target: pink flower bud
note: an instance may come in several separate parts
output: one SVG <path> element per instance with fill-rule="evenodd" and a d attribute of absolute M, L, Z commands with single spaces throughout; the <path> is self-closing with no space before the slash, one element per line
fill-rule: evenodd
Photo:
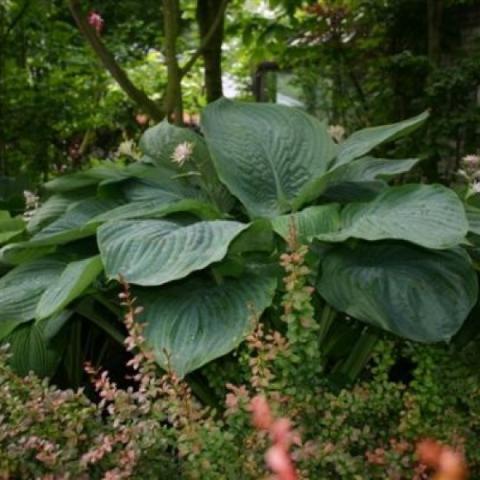
<path fill-rule="evenodd" d="M 279 445 L 287 451 L 292 442 L 291 423 L 289 419 L 285 418 L 280 418 L 271 425 L 270 431 L 272 438 L 273 442 Z"/>
<path fill-rule="evenodd" d="M 144 114 L 138 113 L 135 118 L 137 123 L 142 126 L 147 125 L 149 120 L 149 119 L 148 115 Z"/>
<path fill-rule="evenodd" d="M 250 405 L 252 412 L 252 421 L 255 427 L 262 430 L 268 430 L 273 422 L 273 421 L 269 405 L 265 397 L 260 395 L 256 395 L 251 401 Z"/>
<path fill-rule="evenodd" d="M 104 26 L 104 21 L 100 14 L 97 12 L 93 10 L 89 12 L 88 17 L 87 16 L 89 25 L 93 27 L 97 33 L 98 34 L 100 34 Z"/>
<path fill-rule="evenodd" d="M 265 457 L 266 462 L 268 466 L 277 476 L 277 480 L 297 480 L 298 477 L 294 468 L 288 452 L 278 445 L 274 445 L 267 450 Z"/>

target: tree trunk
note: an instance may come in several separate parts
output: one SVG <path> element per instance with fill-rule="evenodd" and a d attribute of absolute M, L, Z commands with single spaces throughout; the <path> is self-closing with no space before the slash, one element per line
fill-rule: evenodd
<path fill-rule="evenodd" d="M 428 56 L 433 63 L 438 63 L 441 51 L 441 29 L 443 9 L 443 0 L 427 0 L 427 18 L 428 40 Z"/>
<path fill-rule="evenodd" d="M 182 73 L 178 63 L 176 45 L 177 39 L 179 32 L 179 22 L 180 16 L 178 0 L 163 0 L 164 33 L 165 35 L 165 53 L 167 68 L 167 87 L 165 97 L 164 109 L 167 116 L 174 121 L 176 125 L 183 125 L 183 104 L 181 83 Z"/>
<path fill-rule="evenodd" d="M 201 41 L 208 35 L 210 35 L 208 42 L 202 50 L 202 55 L 204 63 L 204 79 L 207 102 L 211 102 L 219 98 L 223 95 L 222 79 L 222 68 L 221 64 L 222 56 L 222 46 L 224 35 L 224 0 L 197 0 L 197 9 L 196 13 L 199 29 Z M 213 32 L 210 31 L 211 27 L 217 21 L 216 27 Z M 222 15 L 220 21 L 217 20 L 218 14 Z"/>
<path fill-rule="evenodd" d="M 6 118 L 3 105 L 6 99 L 5 90 L 6 81 L 5 74 L 5 53 L 7 48 L 6 23 L 6 7 L 0 3 L 0 45 L 3 45 L 0 49 L 0 175 L 7 175 L 6 156 L 6 146 L 4 122 Z"/>

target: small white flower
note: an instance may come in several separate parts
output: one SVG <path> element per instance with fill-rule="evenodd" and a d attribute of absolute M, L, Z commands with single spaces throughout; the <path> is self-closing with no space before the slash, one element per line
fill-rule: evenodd
<path fill-rule="evenodd" d="M 118 148 L 117 153 L 120 155 L 124 155 L 129 156 L 132 150 L 133 146 L 133 140 L 126 140 L 122 142 L 121 142 Z"/>
<path fill-rule="evenodd" d="M 345 129 L 343 126 L 339 125 L 330 125 L 328 128 L 328 132 L 331 137 L 338 143 L 339 143 L 343 140 L 345 133 Z"/>
<path fill-rule="evenodd" d="M 190 142 L 184 142 L 177 145 L 173 153 L 171 158 L 173 162 L 180 166 L 182 166 L 189 159 L 193 152 L 193 144 Z"/>
<path fill-rule="evenodd" d="M 478 181 L 474 181 L 472 184 L 472 188 L 475 193 L 480 193 L 480 182 Z"/>
<path fill-rule="evenodd" d="M 33 192 L 29 191 L 24 191 L 25 206 L 24 219 L 28 220 L 32 217 L 35 212 L 39 207 L 39 196 L 35 195 Z"/>

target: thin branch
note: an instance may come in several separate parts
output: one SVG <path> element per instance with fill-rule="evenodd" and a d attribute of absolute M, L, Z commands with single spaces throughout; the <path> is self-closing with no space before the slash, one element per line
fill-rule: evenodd
<path fill-rule="evenodd" d="M 79 0 L 69 0 L 68 5 L 72 15 L 79 29 L 90 45 L 104 66 L 109 72 L 129 98 L 142 108 L 148 115 L 156 121 L 160 121 L 164 116 L 163 112 L 157 104 L 147 96 L 143 90 L 137 88 L 132 82 L 125 71 L 119 65 L 113 55 L 104 44 L 95 30 L 90 26 L 86 17 L 83 13 L 79 4 Z"/>
<path fill-rule="evenodd" d="M 197 60 L 208 46 L 211 40 L 215 34 L 223 19 L 228 4 L 230 0 L 224 0 L 220 6 L 216 17 L 209 30 L 202 40 L 200 45 L 190 58 L 181 69 L 181 77 L 184 77 L 191 69 L 194 65 Z"/>

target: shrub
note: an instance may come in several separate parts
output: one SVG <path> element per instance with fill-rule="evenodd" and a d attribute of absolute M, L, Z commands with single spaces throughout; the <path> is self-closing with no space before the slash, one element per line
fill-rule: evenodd
<path fill-rule="evenodd" d="M 258 480 L 268 474 L 263 455 L 269 450 L 268 465 L 275 468 L 268 433 L 274 423 L 265 411 L 252 425 L 250 405 L 254 397 L 267 399 L 272 416 L 289 418 L 291 423 L 283 432 L 288 435 L 292 458 L 302 479 L 397 479 L 425 479 L 430 465 L 418 463 L 415 453 L 417 443 L 424 438 L 435 438 L 466 454 L 473 479 L 480 474 L 479 436 L 480 430 L 480 382 L 477 374 L 443 346 L 423 346 L 384 339 L 376 344 L 371 362 L 359 381 L 351 388 L 336 388 L 329 383 L 329 376 L 319 373 L 325 360 L 317 342 L 318 326 L 312 316 L 312 292 L 308 284 L 309 270 L 305 267 L 306 249 L 292 243 L 290 251 L 282 257 L 286 287 L 282 300 L 283 334 L 258 321 L 247 341 L 237 352 L 236 371 L 226 368 L 224 358 L 206 368 L 216 371 L 215 383 L 232 382 L 224 385 L 225 403 L 216 409 L 206 408 L 199 403 L 188 384 L 173 372 L 159 373 L 143 336 L 144 326 L 134 320 L 141 315 L 127 284 L 120 298 L 126 309 L 125 324 L 128 331 L 125 346 L 133 355 L 128 365 L 133 369 L 132 387 L 121 389 L 111 381 L 107 373 L 87 367 L 98 393 L 98 403 L 92 403 L 80 392 L 56 390 L 32 375 L 21 379 L 6 366 L 4 352 L 0 364 L 0 471 L 4 478 L 175 478 L 216 480 L 228 478 Z M 401 378 L 395 373 L 399 357 L 412 368 L 401 368 Z"/>

